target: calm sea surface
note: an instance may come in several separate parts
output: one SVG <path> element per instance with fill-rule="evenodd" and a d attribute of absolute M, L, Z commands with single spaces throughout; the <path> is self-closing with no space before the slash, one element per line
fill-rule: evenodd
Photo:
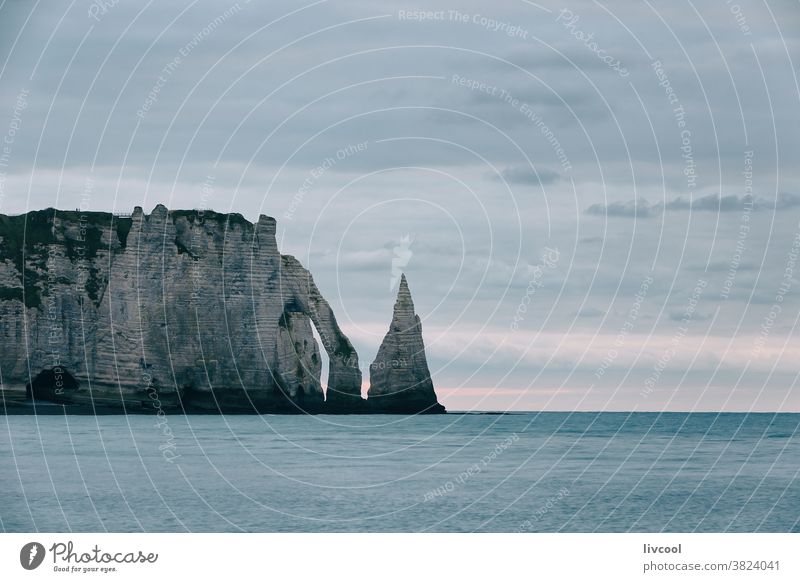
<path fill-rule="evenodd" d="M 167 427 L 156 425 L 156 416 L 0 416 L 0 529 L 7 531 L 590 531 L 800 531 L 800 414 L 527 413 L 500 415 L 453 414 L 410 418 L 387 416 L 167 416 Z"/>

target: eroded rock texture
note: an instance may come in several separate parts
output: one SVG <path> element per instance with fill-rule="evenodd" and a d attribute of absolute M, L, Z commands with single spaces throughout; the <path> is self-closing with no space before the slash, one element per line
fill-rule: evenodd
<path fill-rule="evenodd" d="M 253 225 L 240 215 L 198 211 L 171 211 L 159 204 L 148 217 L 138 206 L 130 217 L 121 218 L 105 213 L 62 212 L 50 209 L 12 217 L 0 215 L 0 366 L 4 390 L 25 390 L 37 398 L 132 412 L 152 412 L 154 408 L 169 410 L 244 412 L 360 411 L 363 404 L 357 354 L 310 275 L 294 257 L 279 254 L 275 238 L 276 220 L 264 215 Z M 314 324 L 330 360 L 328 400 L 323 409 L 320 350 L 311 331 Z"/>
<path fill-rule="evenodd" d="M 369 409 L 374 412 L 395 413 L 441 413 L 446 410 L 437 400 L 426 359 L 420 319 L 416 313 L 405 275 L 401 279 L 398 294 L 390 327 L 380 347 L 376 358 L 370 367 L 370 388 L 368 394 Z"/>

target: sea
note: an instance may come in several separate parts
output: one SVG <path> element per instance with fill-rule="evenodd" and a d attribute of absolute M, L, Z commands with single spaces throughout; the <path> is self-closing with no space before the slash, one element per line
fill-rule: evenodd
<path fill-rule="evenodd" d="M 147 415 L 89 416 L 51 415 L 5 416 L 0 419 L 0 529 L 6 532 L 761 532 L 800 532 L 800 414 L 543 412 L 494 414 L 460 413 L 426 416 L 215 416 Z"/>

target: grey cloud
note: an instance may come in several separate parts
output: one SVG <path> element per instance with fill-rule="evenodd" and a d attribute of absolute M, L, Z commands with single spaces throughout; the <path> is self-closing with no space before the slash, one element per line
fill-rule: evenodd
<path fill-rule="evenodd" d="M 572 44 L 558 43 L 548 47 L 544 47 L 540 50 L 513 51 L 503 55 L 503 59 L 532 72 L 544 69 L 562 71 L 570 73 L 585 71 L 597 72 L 608 71 L 616 75 L 607 65 L 589 50 L 581 50 L 583 47 Z M 619 54 L 623 65 L 629 70 L 635 67 L 645 64 L 645 59 L 638 55 L 631 53 L 625 55 Z"/>
<path fill-rule="evenodd" d="M 729 260 L 710 262 L 707 266 L 703 264 L 693 265 L 687 268 L 690 270 L 711 273 L 728 273 L 733 268 L 730 259 Z M 736 273 L 756 271 L 758 268 L 757 264 L 741 262 L 735 266 Z"/>
<path fill-rule="evenodd" d="M 788 193 L 780 193 L 777 200 L 774 205 L 777 210 L 783 210 L 792 208 L 800 206 L 800 195 Z"/>
<path fill-rule="evenodd" d="M 605 315 L 606 311 L 596 308 L 590 307 L 586 307 L 575 312 L 574 315 L 581 318 L 592 318 L 601 317 Z"/>
<path fill-rule="evenodd" d="M 665 212 L 681 211 L 712 212 L 726 213 L 731 212 L 742 212 L 749 208 L 753 211 L 774 210 L 787 210 L 800 206 L 800 196 L 786 193 L 781 193 L 775 201 L 749 196 L 730 195 L 721 197 L 717 194 L 706 195 L 692 201 L 682 197 L 677 197 L 665 204 L 661 203 L 650 204 L 646 199 L 641 198 L 635 201 L 621 202 L 612 202 L 608 204 L 594 204 L 587 208 L 586 214 L 598 216 L 633 217 L 646 218 L 658 216 Z"/>
<path fill-rule="evenodd" d="M 686 317 L 686 311 L 675 310 L 670 312 L 669 317 L 670 321 L 678 321 L 676 322 L 684 321 Z M 696 311 L 690 316 L 690 321 L 704 321 L 709 320 L 713 317 L 711 314 L 703 313 Z"/>
<path fill-rule="evenodd" d="M 747 196 L 739 197 L 735 195 L 730 195 L 721 197 L 716 194 L 711 194 L 697 199 L 691 202 L 681 197 L 679 197 L 665 204 L 664 209 L 668 211 L 679 210 L 708 211 L 717 211 L 721 212 L 740 211 L 748 204 L 753 204 L 755 207 L 755 201 L 752 196 Z"/>
<path fill-rule="evenodd" d="M 503 169 L 499 175 L 495 174 L 489 174 L 490 178 L 497 181 L 505 181 L 509 183 L 516 184 L 544 185 L 553 183 L 562 179 L 561 174 L 545 168 L 539 169 L 523 166 L 516 166 Z"/>
<path fill-rule="evenodd" d="M 614 202 L 607 204 L 596 204 L 589 207 L 585 212 L 590 215 L 601 216 L 624 217 L 649 218 L 660 214 L 660 205 L 651 206 L 647 200 L 640 198 L 641 199 L 624 202 Z"/>

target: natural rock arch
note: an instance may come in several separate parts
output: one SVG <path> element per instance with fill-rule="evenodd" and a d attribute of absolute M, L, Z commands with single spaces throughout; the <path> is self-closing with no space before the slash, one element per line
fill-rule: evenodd
<path fill-rule="evenodd" d="M 321 348 L 326 352 L 329 362 L 325 407 L 328 412 L 343 411 L 354 412 L 361 411 L 365 403 L 361 397 L 361 371 L 358 364 L 358 356 L 351 342 L 342 331 L 329 304 L 321 294 L 309 272 L 292 256 L 284 255 L 281 262 L 281 293 L 285 298 L 284 313 L 291 312 L 299 319 L 305 320 L 302 337 L 312 341 L 311 324 L 321 339 Z M 295 330 L 300 326 L 294 325 Z"/>

